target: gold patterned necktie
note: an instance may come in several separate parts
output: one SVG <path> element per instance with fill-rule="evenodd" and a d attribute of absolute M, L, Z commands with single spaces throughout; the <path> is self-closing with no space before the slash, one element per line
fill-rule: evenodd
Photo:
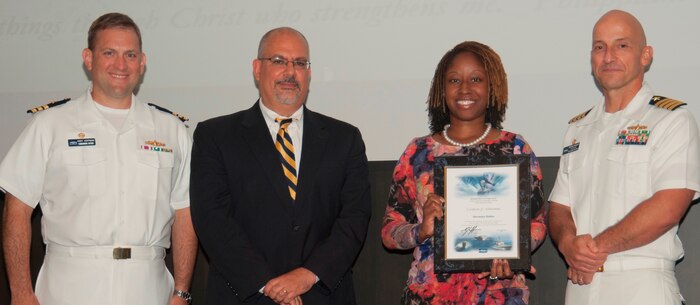
<path fill-rule="evenodd" d="M 287 131 L 288 126 L 294 120 L 291 118 L 287 119 L 277 118 L 274 121 L 279 122 L 280 126 L 276 139 L 275 146 L 280 155 L 280 158 L 284 174 L 287 179 L 288 188 L 292 200 L 295 200 L 296 194 L 297 174 L 294 150 L 291 137 Z"/>

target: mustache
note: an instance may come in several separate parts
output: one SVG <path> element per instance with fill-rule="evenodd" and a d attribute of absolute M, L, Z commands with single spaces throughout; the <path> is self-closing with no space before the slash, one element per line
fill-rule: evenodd
<path fill-rule="evenodd" d="M 291 83 L 295 85 L 297 87 L 299 87 L 299 82 L 294 78 L 296 77 L 288 77 L 280 80 L 276 80 L 275 83 L 275 85 L 277 85 L 281 83 Z"/>
<path fill-rule="evenodd" d="M 619 69 L 620 67 L 620 65 L 615 63 L 611 63 L 609 64 L 605 64 L 602 66 L 600 67 L 603 69 Z"/>

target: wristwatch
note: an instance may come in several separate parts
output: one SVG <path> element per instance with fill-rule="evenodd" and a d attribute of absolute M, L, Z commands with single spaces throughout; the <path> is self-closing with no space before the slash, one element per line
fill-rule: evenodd
<path fill-rule="evenodd" d="M 192 297 L 190 292 L 186 291 L 179 290 L 175 290 L 174 294 L 177 296 L 186 300 L 188 304 L 191 304 L 192 302 Z"/>

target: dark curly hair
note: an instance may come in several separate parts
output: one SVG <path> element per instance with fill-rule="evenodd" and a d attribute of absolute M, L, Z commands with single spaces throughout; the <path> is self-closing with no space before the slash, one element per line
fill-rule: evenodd
<path fill-rule="evenodd" d="M 491 123 L 494 128 L 502 129 L 502 122 L 504 121 L 508 98 L 507 77 L 499 55 L 488 46 L 474 41 L 466 41 L 457 45 L 446 53 L 437 65 L 427 100 L 430 129 L 431 133 L 441 132 L 446 124 L 450 124 L 450 115 L 449 110 L 446 105 L 445 90 L 445 75 L 447 69 L 457 55 L 464 53 L 473 53 L 482 63 L 486 71 L 488 82 L 489 101 L 488 102 L 485 121 Z"/>

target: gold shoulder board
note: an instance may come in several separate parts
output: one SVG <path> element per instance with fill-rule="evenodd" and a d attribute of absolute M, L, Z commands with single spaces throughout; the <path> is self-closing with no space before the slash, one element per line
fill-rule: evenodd
<path fill-rule="evenodd" d="M 157 109 L 158 110 L 168 113 L 175 116 L 183 122 L 183 123 L 190 120 L 186 117 L 177 113 L 171 111 L 163 107 L 156 105 L 152 103 L 148 103 L 148 105 L 153 107 Z"/>
<path fill-rule="evenodd" d="M 71 100 L 70 98 L 66 98 L 61 100 L 56 101 L 37 107 L 27 110 L 26 113 L 30 113 L 32 114 L 57 106 L 64 104 Z"/>
<path fill-rule="evenodd" d="M 672 111 L 682 106 L 687 105 L 687 104 L 681 101 L 676 100 L 661 96 L 653 96 L 650 101 L 649 104 L 654 106 Z"/>
<path fill-rule="evenodd" d="M 575 116 L 568 121 L 569 124 L 573 123 L 584 118 L 592 109 L 592 108 Z"/>

